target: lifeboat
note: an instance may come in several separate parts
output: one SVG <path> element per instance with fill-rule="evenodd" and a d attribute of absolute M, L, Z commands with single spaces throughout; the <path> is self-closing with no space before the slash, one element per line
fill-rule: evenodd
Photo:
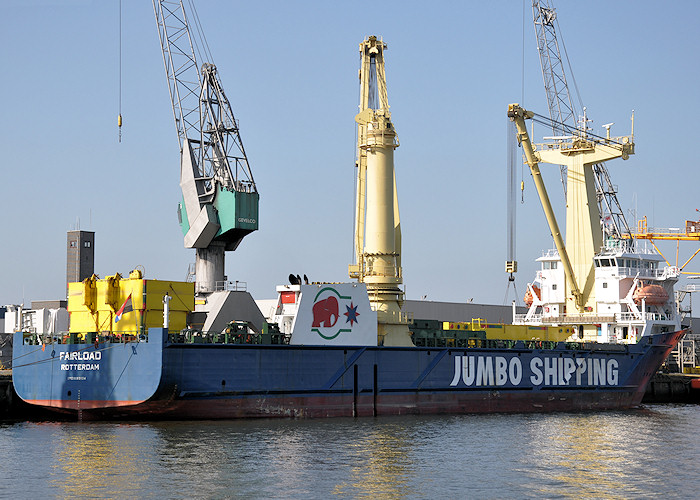
<path fill-rule="evenodd" d="M 669 297 L 667 292 L 661 285 L 649 284 L 637 288 L 633 295 L 634 302 L 639 306 L 644 298 L 646 304 L 651 305 L 661 305 L 666 303 Z"/>
<path fill-rule="evenodd" d="M 539 300 L 541 296 L 539 287 L 535 285 L 530 285 L 532 286 L 529 286 L 524 296 L 524 300 L 525 304 L 529 307 L 532 305 L 533 301 L 533 297 L 531 291 L 531 287 L 533 291 L 534 289 L 535 295 L 536 295 L 538 300 Z"/>

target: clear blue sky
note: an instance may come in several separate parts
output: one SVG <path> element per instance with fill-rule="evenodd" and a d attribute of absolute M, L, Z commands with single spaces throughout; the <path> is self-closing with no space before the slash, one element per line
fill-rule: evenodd
<path fill-rule="evenodd" d="M 403 264 L 407 298 L 502 303 L 506 292 L 506 107 L 513 101 L 546 115 L 546 107 L 529 1 L 389 1 L 379 2 L 197 1 L 198 12 L 228 97 L 236 115 L 260 194 L 260 229 L 227 256 L 227 277 L 246 282 L 255 298 L 271 298 L 290 272 L 308 275 L 313 280 L 346 281 L 352 251 L 355 126 L 358 98 L 358 45 L 367 35 L 380 35 L 389 44 L 386 59 L 389 100 L 401 144 L 395 155 L 403 235 Z M 118 87 L 118 0 L 10 0 L 4 2 L 0 25 L 2 180 L 0 187 L 3 226 L 0 250 L 0 304 L 65 297 L 65 232 L 76 227 L 96 232 L 96 273 L 103 276 L 144 266 L 148 278 L 182 280 L 195 255 L 184 247 L 176 215 L 179 192 L 179 153 L 151 1 L 123 0 L 122 94 L 123 140 L 117 143 Z M 559 24 L 582 96 L 598 133 L 602 124 L 614 122 L 613 134 L 628 134 L 631 110 L 636 110 L 636 156 L 607 164 L 624 208 L 649 217 L 652 226 L 680 226 L 686 218 L 697 218 L 699 175 L 696 135 L 700 69 L 700 1 L 677 1 L 662 9 L 657 1 L 594 1 L 558 3 Z M 534 276 L 534 259 L 553 245 L 531 180 L 526 174 L 525 204 L 518 206 L 518 294 Z M 550 189 L 560 208 L 563 201 L 555 166 L 549 169 Z M 681 258 L 696 249 L 682 244 Z M 665 254 L 675 261 L 675 243 Z"/>

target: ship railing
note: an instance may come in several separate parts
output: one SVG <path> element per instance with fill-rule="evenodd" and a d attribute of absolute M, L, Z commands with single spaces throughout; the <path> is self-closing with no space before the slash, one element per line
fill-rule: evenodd
<path fill-rule="evenodd" d="M 417 347 L 443 348 L 447 347 L 464 348 L 482 348 L 499 349 L 530 348 L 529 343 L 535 344 L 535 341 L 521 341 L 509 339 L 504 340 L 492 339 L 458 337 L 454 336 L 447 336 L 429 337 L 417 336 L 412 339 Z M 556 342 L 548 342 L 546 348 L 555 348 Z"/>
<path fill-rule="evenodd" d="M 379 277 L 398 278 L 402 278 L 402 267 L 395 265 L 383 265 L 373 258 L 386 255 L 389 256 L 394 256 L 397 254 L 364 254 L 367 258 L 368 263 L 363 270 L 363 275 L 366 277 Z"/>
<path fill-rule="evenodd" d="M 640 318 L 638 314 L 633 313 L 629 312 L 625 312 L 623 313 L 616 313 L 615 317 L 617 322 L 620 323 L 643 322 L 643 318 Z"/>
<path fill-rule="evenodd" d="M 380 323 L 391 324 L 408 324 L 413 322 L 414 316 L 414 312 L 392 311 L 377 311 L 378 315 L 378 320 Z"/>
<path fill-rule="evenodd" d="M 630 244 L 627 240 L 606 240 L 602 250 L 597 256 L 616 256 L 623 252 L 646 255 L 659 255 L 655 248 L 648 248 L 645 246 L 638 245 L 638 240 L 635 240 L 635 244 L 633 249 L 628 249 Z"/>
<path fill-rule="evenodd" d="M 565 314 L 567 315 L 551 316 L 542 317 L 542 323 L 572 324 L 597 324 L 614 322 L 615 318 L 614 316 L 595 315 L 584 315 Z"/>
<path fill-rule="evenodd" d="M 626 241 L 613 238 L 609 238 L 605 240 L 603 247 L 603 253 L 607 252 L 614 253 L 627 250 L 629 244 Z"/>
<path fill-rule="evenodd" d="M 559 258 L 559 253 L 557 249 L 547 249 L 542 252 L 542 258 Z"/>
<path fill-rule="evenodd" d="M 673 316 L 669 314 L 649 313 L 645 313 L 645 316 L 647 320 L 654 321 L 672 321 L 674 320 Z"/>
<path fill-rule="evenodd" d="M 542 322 L 542 314 L 538 314 L 532 315 L 529 319 L 526 314 L 515 314 L 513 320 L 513 324 L 521 324 L 527 322 L 537 323 Z"/>
<path fill-rule="evenodd" d="M 618 270 L 617 277 L 624 278 L 630 278 L 638 277 L 643 279 L 645 278 L 660 279 L 665 278 L 665 270 L 653 269 L 641 268 L 619 267 Z"/>
<path fill-rule="evenodd" d="M 107 343 L 117 343 L 148 342 L 148 337 L 147 333 L 141 333 L 133 331 L 113 331 L 109 332 L 84 332 L 78 333 L 72 332 L 47 333 L 41 334 L 29 332 L 25 332 L 23 338 L 24 345 L 45 345 L 56 344 L 79 345 L 89 345 Z"/>
<path fill-rule="evenodd" d="M 207 293 L 223 291 L 240 291 L 244 292 L 247 291 L 247 282 L 243 281 L 239 281 L 216 281 L 213 286 L 207 283 L 197 283 L 195 292 L 200 293 Z"/>
<path fill-rule="evenodd" d="M 169 332 L 168 339 L 171 344 L 224 344 L 228 345 L 232 344 L 267 345 L 281 345 L 289 343 L 289 336 L 277 331 L 269 331 L 266 333 L 259 333 L 247 330 L 246 328 L 228 328 L 223 331 L 202 331 L 194 329 L 186 329 L 179 332 Z"/>
<path fill-rule="evenodd" d="M 640 315 L 630 312 L 624 312 L 622 313 L 617 313 L 613 316 L 572 315 L 548 316 L 544 316 L 541 314 L 536 314 L 529 317 L 525 314 L 514 314 L 513 321 L 514 324 L 534 323 L 540 323 L 547 324 L 551 323 L 562 324 L 591 324 L 614 323 L 641 323 L 647 321 L 674 321 L 673 315 L 647 312 Z"/>
<path fill-rule="evenodd" d="M 247 282 L 241 281 L 217 281 L 215 285 L 215 291 L 247 291 Z"/>
<path fill-rule="evenodd" d="M 571 341 L 567 342 L 563 341 L 539 340 L 490 339 L 480 338 L 464 338 L 444 336 L 436 337 L 414 337 L 414 342 L 417 347 L 444 348 L 457 348 L 508 349 L 550 350 L 559 349 L 595 351 L 603 350 L 608 351 L 623 352 L 629 348 L 625 345 L 609 345 L 586 341 Z"/>
<path fill-rule="evenodd" d="M 646 312 L 641 314 L 641 317 L 637 314 L 629 312 L 625 312 L 623 313 L 616 313 L 615 318 L 618 323 L 640 322 L 649 321 L 675 321 L 672 315 L 653 313 Z"/>
<path fill-rule="evenodd" d="M 584 324 L 592 324 L 611 323 L 615 321 L 615 316 L 587 315 L 568 315 L 546 316 L 540 314 L 536 314 L 529 317 L 527 314 L 514 314 L 513 324 L 533 323 L 554 324 L 567 324 L 571 325 Z"/>

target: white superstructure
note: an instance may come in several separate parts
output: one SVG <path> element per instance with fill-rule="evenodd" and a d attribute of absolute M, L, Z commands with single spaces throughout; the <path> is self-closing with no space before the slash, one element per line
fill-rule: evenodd
<path fill-rule="evenodd" d="M 551 325 L 577 325 L 575 338 L 601 342 L 636 343 L 642 335 L 680 329 L 680 320 L 675 303 L 674 288 L 680 274 L 677 267 L 662 266 L 663 259 L 657 252 L 638 248 L 628 252 L 619 241 L 612 240 L 594 257 L 595 273 L 593 294 L 595 298 L 595 308 L 590 311 L 567 313 L 565 297 L 566 279 L 558 252 L 554 249 L 546 251 L 537 261 L 541 264 L 534 281 L 528 284 L 529 311 L 525 314 L 514 314 L 514 324 Z"/>

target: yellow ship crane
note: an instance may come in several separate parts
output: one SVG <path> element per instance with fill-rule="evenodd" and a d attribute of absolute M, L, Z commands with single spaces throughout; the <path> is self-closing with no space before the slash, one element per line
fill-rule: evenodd
<path fill-rule="evenodd" d="M 567 311 L 577 311 L 581 314 L 595 311 L 595 278 L 594 255 L 603 245 L 603 233 L 600 223 L 600 213 L 596 199 L 596 189 L 593 165 L 616 158 L 628 159 L 634 152 L 633 136 L 615 137 L 597 137 L 587 132 L 585 115 L 582 128 L 569 130 L 570 136 L 557 137 L 553 143 L 532 145 L 525 123 L 525 119 L 534 119 L 544 124 L 548 122 L 546 118 L 525 110 L 516 103 L 508 106 L 508 117 L 515 123 L 519 142 L 522 146 L 536 186 L 547 220 L 564 268 L 568 290 L 566 295 Z M 567 194 L 566 239 L 562 236 L 539 169 L 539 162 L 567 166 Z"/>
<path fill-rule="evenodd" d="M 357 125 L 357 136 L 355 234 L 355 263 L 349 266 L 349 276 L 367 285 L 371 308 L 377 312 L 379 341 L 385 345 L 412 345 L 405 316 L 401 310 L 405 293 L 398 287 L 402 282 L 401 255 L 401 234 L 393 156 L 395 148 L 399 146 L 398 138 L 391 119 L 387 94 L 384 59 L 384 55 L 387 45 L 375 36 L 370 36 L 360 44 L 361 65 L 359 73 L 360 85 L 360 97 L 359 112 L 355 118 Z"/>

